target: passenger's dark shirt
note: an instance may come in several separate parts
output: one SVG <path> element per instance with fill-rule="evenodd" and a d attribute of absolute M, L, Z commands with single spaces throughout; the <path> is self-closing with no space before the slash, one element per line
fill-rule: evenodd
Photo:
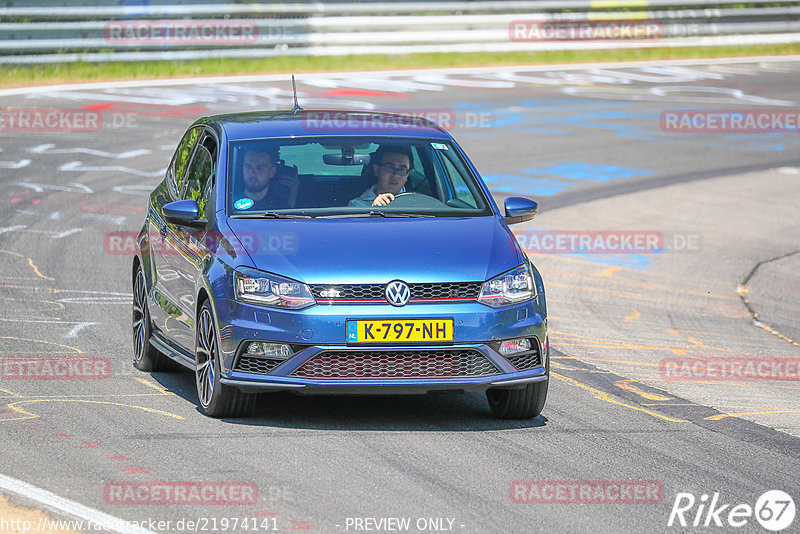
<path fill-rule="evenodd" d="M 264 198 L 259 200 L 249 197 L 244 191 L 240 190 L 236 191 L 234 195 L 234 202 L 246 198 L 250 198 L 255 203 L 251 207 L 243 211 L 260 211 L 292 208 L 289 204 L 289 189 L 282 184 L 270 183 L 267 194 Z"/>

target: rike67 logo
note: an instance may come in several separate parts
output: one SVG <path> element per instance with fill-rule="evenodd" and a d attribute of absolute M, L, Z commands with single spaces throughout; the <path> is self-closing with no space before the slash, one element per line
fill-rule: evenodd
<path fill-rule="evenodd" d="M 746 503 L 734 504 L 721 502 L 720 492 L 714 492 L 710 499 L 708 494 L 702 494 L 698 500 L 692 493 L 678 493 L 669 516 L 667 526 L 694 527 L 726 527 L 740 528 L 751 524 L 753 518 L 766 530 L 774 532 L 782 531 L 792 525 L 796 512 L 796 507 L 791 495 L 779 490 L 770 490 L 758 497 L 754 507 Z M 752 527 L 745 530 L 751 531 Z"/>

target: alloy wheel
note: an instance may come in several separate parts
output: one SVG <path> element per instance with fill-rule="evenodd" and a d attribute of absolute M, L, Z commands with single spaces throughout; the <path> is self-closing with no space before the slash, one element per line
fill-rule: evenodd
<path fill-rule="evenodd" d="M 143 270 L 139 269 L 134 282 L 133 295 L 132 326 L 133 333 L 134 357 L 136 363 L 141 363 L 146 354 L 148 340 L 147 337 L 146 321 L 148 320 L 146 304 L 145 285 Z"/>
<path fill-rule="evenodd" d="M 196 361 L 196 381 L 199 400 L 203 406 L 208 406 L 212 401 L 215 377 L 215 361 L 217 357 L 217 349 L 216 338 L 213 320 L 210 312 L 207 307 L 203 307 L 201 311 L 197 326 Z"/>

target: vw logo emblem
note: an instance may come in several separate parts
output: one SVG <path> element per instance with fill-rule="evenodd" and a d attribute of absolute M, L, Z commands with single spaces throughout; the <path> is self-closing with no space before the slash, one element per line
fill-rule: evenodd
<path fill-rule="evenodd" d="M 408 286 L 405 282 L 399 280 L 395 280 L 388 283 L 386 287 L 385 294 L 387 302 L 388 302 L 394 306 L 403 306 L 408 303 L 410 296 L 410 290 Z"/>

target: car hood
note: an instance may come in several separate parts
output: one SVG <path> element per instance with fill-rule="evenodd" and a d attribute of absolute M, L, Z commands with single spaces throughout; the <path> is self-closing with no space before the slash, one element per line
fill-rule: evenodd
<path fill-rule="evenodd" d="M 353 284 L 384 283 L 398 278 L 410 283 L 484 281 L 519 265 L 524 259 L 511 232 L 494 216 L 468 218 L 368 218 L 295 220 L 289 219 L 227 219 L 228 224 L 252 259 L 255 268 L 308 283 L 319 284 Z"/>

